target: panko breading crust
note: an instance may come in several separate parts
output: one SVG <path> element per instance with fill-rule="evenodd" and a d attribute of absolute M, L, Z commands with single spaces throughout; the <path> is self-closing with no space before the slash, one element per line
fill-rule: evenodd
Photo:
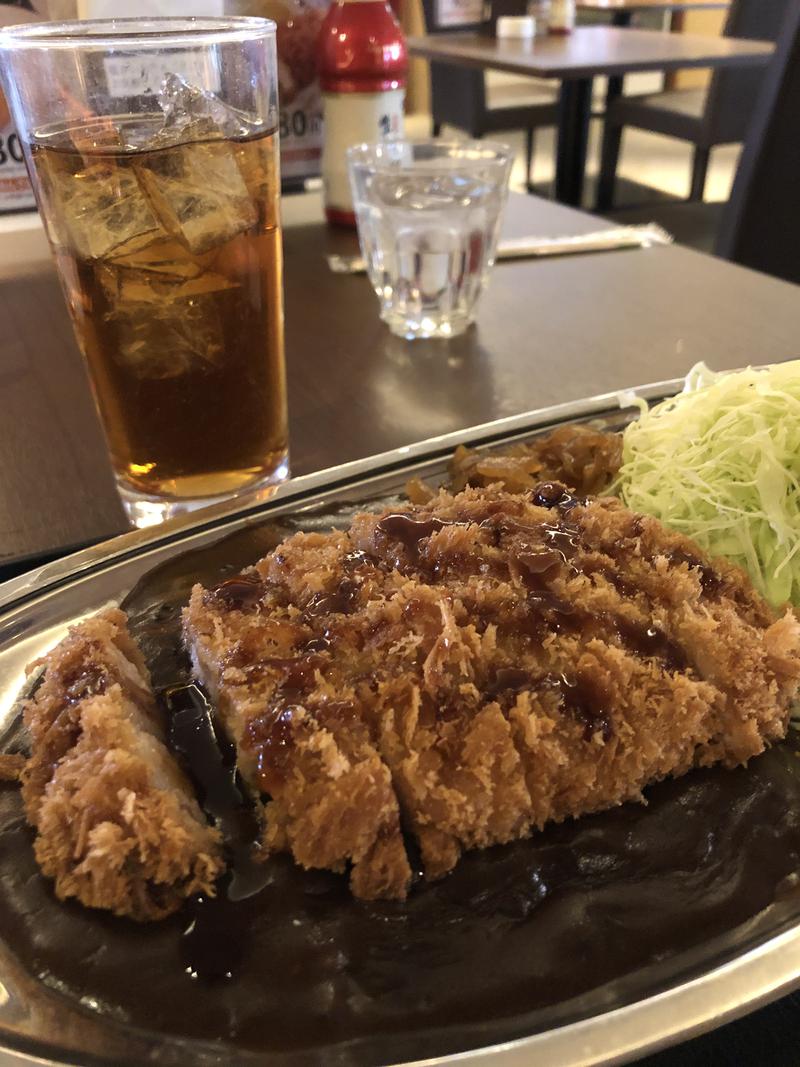
<path fill-rule="evenodd" d="M 790 611 L 777 620 L 740 571 L 720 561 L 710 561 L 692 542 L 646 517 L 634 515 L 614 499 L 576 500 L 561 486 L 549 483 L 517 496 L 493 486 L 437 495 L 431 502 L 395 513 L 358 515 L 347 532 L 295 534 L 250 570 L 209 590 L 196 586 L 183 620 L 196 673 L 215 698 L 222 721 L 237 746 L 241 771 L 254 793 L 267 794 L 265 839 L 269 850 L 289 850 L 302 866 L 350 870 L 356 896 L 404 898 L 412 877 L 400 825 L 418 844 L 427 878 L 438 878 L 453 868 L 462 851 L 524 837 L 545 824 L 641 798 L 645 785 L 697 766 L 742 764 L 785 733 L 789 706 L 800 680 L 800 627 Z"/>
<path fill-rule="evenodd" d="M 159 919 L 175 911 L 192 892 L 214 893 L 214 882 L 223 869 L 220 835 L 207 824 L 188 782 L 164 744 L 162 727 L 143 658 L 126 629 L 126 615 L 111 609 L 72 628 L 67 637 L 36 665 L 44 664 L 44 677 L 23 711 L 31 742 L 31 754 L 20 776 L 27 819 L 36 828 L 35 855 L 44 875 L 54 879 L 59 898 L 75 897 L 85 905 L 141 920 Z"/>

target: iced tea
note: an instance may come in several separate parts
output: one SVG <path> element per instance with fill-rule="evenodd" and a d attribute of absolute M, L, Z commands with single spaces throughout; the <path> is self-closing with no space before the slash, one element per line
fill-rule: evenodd
<path fill-rule="evenodd" d="M 38 132 L 29 155 L 38 179 L 42 211 L 82 350 L 87 360 L 118 480 L 135 493 L 176 498 L 213 497 L 286 474 L 287 424 L 283 349 L 282 262 L 278 216 L 277 134 L 273 131 L 239 139 L 222 137 L 212 123 L 188 125 L 186 141 L 158 143 L 164 117 L 160 114 L 98 121 L 92 126 L 64 126 Z"/>

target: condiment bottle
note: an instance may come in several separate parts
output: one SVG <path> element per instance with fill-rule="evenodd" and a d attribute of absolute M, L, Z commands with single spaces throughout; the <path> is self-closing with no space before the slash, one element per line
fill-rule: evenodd
<path fill-rule="evenodd" d="M 548 32 L 552 34 L 562 35 L 571 33 L 575 26 L 576 18 L 576 0 L 552 0 L 550 10 Z"/>
<path fill-rule="evenodd" d="M 387 0 L 336 0 L 329 10 L 321 29 L 318 48 L 320 83 L 323 101 L 324 129 L 322 168 L 326 217 L 331 223 L 354 226 L 355 220 L 347 170 L 346 151 L 351 145 L 400 138 L 403 133 L 403 109 L 408 62 L 404 35 Z"/>

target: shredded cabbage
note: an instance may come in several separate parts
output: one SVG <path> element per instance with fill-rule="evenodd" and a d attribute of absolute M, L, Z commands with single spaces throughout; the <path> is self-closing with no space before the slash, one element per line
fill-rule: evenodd
<path fill-rule="evenodd" d="M 763 368 L 718 375 L 700 363 L 689 372 L 684 392 L 653 407 L 624 430 L 623 463 L 615 487 L 629 509 L 658 517 L 668 526 L 690 537 L 712 554 L 727 557 L 747 571 L 754 584 L 774 607 L 789 602 L 800 605 L 800 360 Z"/>

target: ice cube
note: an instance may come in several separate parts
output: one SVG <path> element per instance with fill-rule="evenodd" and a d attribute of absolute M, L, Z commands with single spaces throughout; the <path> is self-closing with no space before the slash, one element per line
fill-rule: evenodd
<path fill-rule="evenodd" d="M 115 120 L 108 116 L 99 116 L 81 126 L 71 126 L 69 130 L 69 138 L 78 153 L 85 156 L 95 154 L 99 151 L 109 151 L 122 150 L 127 146 L 121 129 Z"/>
<path fill-rule="evenodd" d="M 255 127 L 243 113 L 224 103 L 211 93 L 191 85 L 175 74 L 167 74 L 162 84 L 159 102 L 165 117 L 164 125 L 147 143 L 145 152 L 134 161 L 139 180 L 163 226 L 193 253 L 201 253 L 223 243 L 254 225 L 258 216 L 237 162 L 236 149 L 232 142 L 253 132 Z"/>
<path fill-rule="evenodd" d="M 108 263 L 100 268 L 99 277 L 104 290 L 112 304 L 123 309 L 126 305 L 142 304 L 147 305 L 172 303 L 176 301 L 188 301 L 194 298 L 237 288 L 237 284 L 219 273 L 207 271 L 192 277 L 171 277 L 156 271 L 127 268 L 120 269 Z M 150 314 L 150 310 L 143 313 Z"/>
<path fill-rule="evenodd" d="M 195 254 L 204 252 L 227 241 L 256 224 L 257 213 L 237 164 L 232 144 L 220 140 L 178 145 L 156 152 L 142 154 L 134 163 L 140 183 L 165 229 Z"/>
<path fill-rule="evenodd" d="M 75 174 L 52 166 L 39 170 L 43 180 L 43 192 L 47 207 L 46 213 L 57 236 L 57 243 L 66 245 L 81 258 L 102 259 L 113 254 L 126 254 L 140 249 L 164 234 L 154 213 L 140 187 L 134 172 L 128 166 L 97 160 Z"/>
<path fill-rule="evenodd" d="M 189 279 L 197 277 L 209 268 L 215 253 L 209 252 L 198 255 L 191 255 L 180 242 L 172 238 L 166 238 L 155 242 L 138 251 L 115 257 L 110 261 L 116 266 L 169 278 Z"/>
<path fill-rule="evenodd" d="M 160 147 L 185 142 L 193 138 L 186 133 L 197 133 L 189 128 L 199 125 L 205 128 L 205 136 L 214 135 L 220 138 L 241 139 L 253 134 L 262 125 L 252 121 L 247 114 L 225 103 L 212 93 L 190 84 L 177 74 L 169 73 L 163 79 L 158 99 L 159 105 L 164 115 L 164 125 L 152 138 L 149 146 Z"/>
<path fill-rule="evenodd" d="M 108 316 L 109 325 L 113 328 L 115 335 L 113 358 L 142 379 L 157 380 L 177 377 L 189 373 L 200 373 L 217 365 L 223 354 L 222 331 L 218 313 L 213 307 L 202 307 L 191 301 L 156 306 L 151 305 L 145 314 L 134 304 L 125 305 Z"/>
<path fill-rule="evenodd" d="M 219 363 L 224 351 L 220 309 L 214 296 L 236 288 L 237 284 L 218 272 L 205 270 L 192 277 L 165 274 L 159 268 L 167 259 L 170 242 L 164 241 L 148 250 L 149 262 L 144 252 L 105 262 L 98 267 L 97 274 L 110 306 L 105 318 L 114 333 L 113 358 L 144 379 L 163 379 L 189 373 L 199 373 Z M 143 269 L 130 265 L 137 260 L 149 264 Z M 153 251 L 164 253 L 164 261 L 153 258 Z M 186 263 L 186 252 L 179 246 L 182 257 L 181 263 Z"/>
<path fill-rule="evenodd" d="M 114 336 L 112 358 L 142 379 L 156 380 L 203 372 L 218 365 L 224 354 L 222 325 L 218 308 L 213 302 L 191 299 L 168 301 L 152 299 L 152 292 L 132 281 L 123 284 L 122 295 L 126 298 L 117 302 L 105 318 Z"/>

